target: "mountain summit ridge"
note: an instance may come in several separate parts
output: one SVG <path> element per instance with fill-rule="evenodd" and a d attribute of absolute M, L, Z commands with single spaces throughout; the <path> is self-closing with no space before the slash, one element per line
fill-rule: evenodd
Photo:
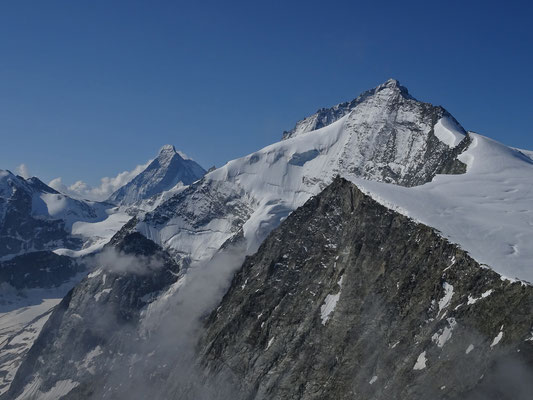
<path fill-rule="evenodd" d="M 324 122 L 325 126 L 310 132 L 304 130 L 247 156 L 236 159 L 213 171 L 181 193 L 176 194 L 139 219 L 136 229 L 166 249 L 193 260 L 208 258 L 226 241 L 237 235 L 243 234 L 251 249 L 255 248 L 279 222 L 313 195 L 317 194 L 338 174 L 351 179 L 357 177 L 405 186 L 416 186 L 430 181 L 437 173 L 463 173 L 467 165 L 455 159 L 468 143 L 464 130 L 442 107 L 416 101 L 401 88 L 398 81 L 390 80 L 358 97 L 350 111 L 339 118 Z M 458 141 L 444 143 L 436 134 L 443 137 L 450 136 Z"/>
<path fill-rule="evenodd" d="M 206 172 L 200 165 L 183 153 L 176 150 L 174 145 L 167 144 L 162 146 L 156 158 L 139 174 L 128 183 L 121 187 L 110 196 L 108 200 L 112 203 L 120 205 L 129 205 L 149 198 L 160 193 L 168 190 L 175 186 L 180 182 L 184 185 L 188 185 L 202 177 Z"/>
<path fill-rule="evenodd" d="M 370 97 L 378 95 L 390 98 L 396 97 L 397 98 L 402 97 L 402 98 L 419 102 L 419 101 L 411 95 L 406 87 L 402 85 L 399 80 L 391 78 L 383 83 L 358 95 L 357 97 L 350 101 L 339 103 L 331 107 L 323 107 L 319 109 L 313 114 L 297 122 L 295 126 L 291 130 L 283 132 L 282 138 L 283 140 L 294 137 L 301 134 L 325 127 L 343 117 L 351 112 L 360 104 Z"/>

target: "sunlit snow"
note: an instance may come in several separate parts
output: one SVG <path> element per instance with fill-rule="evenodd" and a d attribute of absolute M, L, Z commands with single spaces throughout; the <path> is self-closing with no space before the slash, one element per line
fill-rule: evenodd
<path fill-rule="evenodd" d="M 467 174 L 457 175 L 439 175 L 430 183 L 412 188 L 407 188 L 359 179 L 351 179 L 363 190 L 379 202 L 418 221 L 438 229 L 442 235 L 466 250 L 479 262 L 487 265 L 503 276 L 533 282 L 533 207 L 533 161 L 521 153 L 486 137 L 470 132 L 473 141 L 469 148 L 459 158 L 468 164 Z"/>
<path fill-rule="evenodd" d="M 424 351 L 419 355 L 415 364 L 413 368 L 413 370 L 421 370 L 426 368 L 427 359 L 426 358 L 426 352 Z"/>

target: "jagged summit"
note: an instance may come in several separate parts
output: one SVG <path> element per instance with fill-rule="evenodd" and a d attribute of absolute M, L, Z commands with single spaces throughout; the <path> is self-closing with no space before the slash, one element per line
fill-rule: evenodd
<path fill-rule="evenodd" d="M 361 104 L 367 102 L 372 99 L 375 99 L 383 105 L 390 103 L 399 103 L 404 100 L 417 101 L 414 97 L 411 96 L 407 88 L 401 85 L 399 81 L 392 78 L 374 88 L 364 92 L 351 101 L 341 103 L 329 108 L 321 108 L 314 114 L 296 123 L 295 127 L 288 131 L 283 132 L 283 139 L 291 138 L 307 132 L 310 132 L 327 126 L 348 114 Z"/>
<path fill-rule="evenodd" d="M 109 201 L 119 205 L 129 205 L 143 200 L 170 189 L 175 186 L 180 182 L 185 185 L 188 185 L 202 177 L 206 172 L 201 166 L 181 152 L 177 151 L 173 145 L 167 144 L 162 147 L 159 152 L 157 158 L 152 161 L 145 170 L 138 175 L 131 181 L 119 189 L 110 196 Z"/>
<path fill-rule="evenodd" d="M 160 148 L 157 159 L 161 160 L 165 160 L 169 158 L 171 158 L 177 155 L 178 156 L 182 159 L 184 160 L 188 160 L 195 161 L 182 151 L 176 149 L 174 145 L 168 144 L 165 145 Z"/>
<path fill-rule="evenodd" d="M 159 152 L 160 156 L 162 154 L 172 153 L 176 153 L 176 150 L 174 146 L 175 145 L 167 144 L 163 146 L 162 146 Z"/>
<path fill-rule="evenodd" d="M 394 87 L 398 87 L 400 86 L 400 82 L 396 79 L 392 78 L 389 78 L 388 80 L 381 85 L 380 86 Z"/>
<path fill-rule="evenodd" d="M 59 192 L 47 185 L 38 178 L 36 177 L 32 177 L 25 180 L 35 189 L 40 191 L 44 193 L 48 193 L 59 194 Z"/>
<path fill-rule="evenodd" d="M 24 190 L 28 193 L 36 193 L 40 192 L 45 193 L 59 194 L 60 193 L 47 185 L 39 179 L 37 177 L 25 178 L 19 175 L 14 174 L 8 170 L 4 170 L 0 169 L 0 195 L 7 195 L 7 192 L 10 192 L 15 189 L 19 189 Z"/>
<path fill-rule="evenodd" d="M 382 84 L 377 86 L 375 90 L 377 91 L 378 90 L 382 88 L 399 88 L 406 89 L 405 87 L 401 86 L 400 82 L 396 79 L 392 78 L 390 78 Z"/>
<path fill-rule="evenodd" d="M 400 82 L 395 79 L 391 78 L 387 80 L 387 81 L 373 89 L 373 93 L 377 93 L 383 90 L 387 89 L 399 92 L 401 94 L 405 97 L 407 98 L 414 99 L 409 93 L 408 89 L 404 86 L 402 86 Z M 367 92 L 371 92 L 372 90 L 371 90 Z"/>
<path fill-rule="evenodd" d="M 0 179 L 6 179 L 9 177 L 16 177 L 17 175 L 10 171 L 11 170 L 5 169 L 0 169 Z"/>
<path fill-rule="evenodd" d="M 169 164 L 174 157 L 178 157 L 183 158 L 176 150 L 174 146 L 169 144 L 162 146 L 161 148 L 156 159 L 159 163 L 159 165 L 164 167 L 165 166 Z"/>
<path fill-rule="evenodd" d="M 366 92 L 353 102 L 335 107 L 321 117 L 310 118 L 308 127 L 304 124 L 289 140 L 283 140 L 247 156 L 234 160 L 211 172 L 203 179 L 185 190 L 170 197 L 140 219 L 135 229 L 177 254 L 186 255 L 192 260 L 208 259 L 225 242 L 242 233 L 250 248 L 255 248 L 272 228 L 310 196 L 316 194 L 337 174 L 352 179 L 356 177 L 407 186 L 415 186 L 430 182 L 436 174 L 464 172 L 466 166 L 455 159 L 468 143 L 464 131 L 444 109 L 420 102 L 408 97 L 397 81 L 388 81 L 382 86 Z"/>

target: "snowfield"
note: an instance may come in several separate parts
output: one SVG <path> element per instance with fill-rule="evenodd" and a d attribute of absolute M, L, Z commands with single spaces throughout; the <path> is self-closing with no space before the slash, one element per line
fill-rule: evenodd
<path fill-rule="evenodd" d="M 437 122 L 434 128 L 434 133 L 438 139 L 447 145 L 452 148 L 456 147 L 461 141 L 464 137 L 462 130 L 457 124 L 452 121 L 448 119 L 442 119 Z"/>
<path fill-rule="evenodd" d="M 103 220 L 107 217 L 107 210 L 111 206 L 108 204 L 89 201 L 76 200 L 60 193 L 36 193 L 33 195 L 32 208 L 32 215 L 53 219 L 60 219 L 65 221 L 65 229 L 68 231 L 72 229 L 73 224 L 79 221 L 96 222 Z"/>
<path fill-rule="evenodd" d="M 75 250 L 63 248 L 57 249 L 53 252 L 59 255 L 64 255 L 72 257 L 79 257 L 90 254 L 99 250 L 111 239 L 113 235 L 121 229 L 123 225 L 127 223 L 132 217 L 126 213 L 115 208 L 106 210 L 107 216 L 105 219 L 95 222 L 77 221 L 72 224 L 71 233 L 76 236 L 81 237 L 84 241 L 85 245 L 83 249 L 79 250 Z"/>

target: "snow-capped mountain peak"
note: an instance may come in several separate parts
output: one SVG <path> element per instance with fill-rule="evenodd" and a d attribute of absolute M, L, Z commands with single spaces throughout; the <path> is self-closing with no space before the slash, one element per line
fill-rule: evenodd
<path fill-rule="evenodd" d="M 53 189 L 35 177 L 25 179 L 8 171 L 0 170 L 0 258 L 7 258 L 32 251 L 51 250 L 59 247 L 76 248 L 81 246 L 79 238 L 73 238 L 70 234 L 74 223 L 81 221 L 98 221 L 105 218 L 104 210 L 106 206 L 74 199 Z"/>
<path fill-rule="evenodd" d="M 399 96 L 403 97 L 407 99 L 416 100 L 415 98 L 411 96 L 407 88 L 401 84 L 398 80 L 391 78 L 382 84 L 373 89 L 374 94 L 380 93 L 381 91 L 383 95 L 388 96 Z M 369 92 L 373 92 L 371 90 L 364 93 L 357 98 L 361 98 Z"/>
<path fill-rule="evenodd" d="M 171 144 L 166 144 L 162 146 L 160 150 L 160 153 L 165 152 L 171 152 L 175 153 L 176 151 L 175 146 Z"/>
<path fill-rule="evenodd" d="M 158 155 L 158 159 L 164 158 L 168 156 L 172 157 L 172 156 L 178 152 L 176 150 L 174 146 L 175 145 L 167 144 L 163 146 L 162 146 L 160 150 Z"/>
<path fill-rule="evenodd" d="M 407 88 L 401 85 L 400 83 L 397 79 L 391 78 L 379 85 L 374 89 L 375 93 L 383 89 L 384 88 L 396 88 L 402 91 L 403 92 L 408 92 Z"/>
<path fill-rule="evenodd" d="M 145 170 L 138 175 L 131 181 L 119 189 L 110 196 L 109 201 L 116 204 L 123 205 L 129 205 L 149 198 L 162 192 L 169 190 L 181 182 L 184 185 L 188 185 L 202 177 L 206 172 L 201 166 L 181 152 L 176 151 L 175 146 L 167 144 L 162 147 L 159 152 L 157 158 L 152 161 Z"/>
<path fill-rule="evenodd" d="M 401 86 L 399 81 L 393 78 L 389 78 L 387 81 L 377 87 L 399 87 Z"/>
<path fill-rule="evenodd" d="M 162 146 L 159 152 L 158 158 L 163 157 L 163 158 L 167 157 L 171 157 L 177 154 L 183 159 L 186 160 L 193 160 L 188 155 L 181 151 L 176 149 L 174 145 L 169 144 L 165 144 L 167 145 Z"/>
<path fill-rule="evenodd" d="M 384 104 L 388 103 L 397 102 L 402 99 L 417 101 L 409 93 L 407 88 L 401 85 L 399 81 L 392 78 L 374 88 L 364 92 L 351 101 L 340 103 L 330 108 L 320 108 L 315 114 L 311 115 L 296 123 L 294 128 L 283 133 L 283 139 L 287 139 L 328 126 L 329 125 L 350 113 L 359 105 L 363 103 L 370 98 L 376 98 Z"/>
<path fill-rule="evenodd" d="M 305 202 L 309 197 L 319 193 L 337 174 L 349 178 L 356 177 L 407 186 L 415 186 L 431 181 L 437 173 L 460 173 L 466 170 L 465 164 L 457 161 L 456 157 L 468 143 L 463 129 L 444 108 L 415 100 L 393 79 L 365 92 L 350 103 L 344 103 L 305 119 L 290 136 L 247 156 L 232 161 L 206 175 L 204 179 L 170 198 L 140 219 L 137 228 L 140 232 L 165 248 L 194 260 L 207 259 L 225 242 L 242 233 L 252 252 L 272 230 L 291 212 Z M 322 126 L 308 132 L 314 126 Z"/>

